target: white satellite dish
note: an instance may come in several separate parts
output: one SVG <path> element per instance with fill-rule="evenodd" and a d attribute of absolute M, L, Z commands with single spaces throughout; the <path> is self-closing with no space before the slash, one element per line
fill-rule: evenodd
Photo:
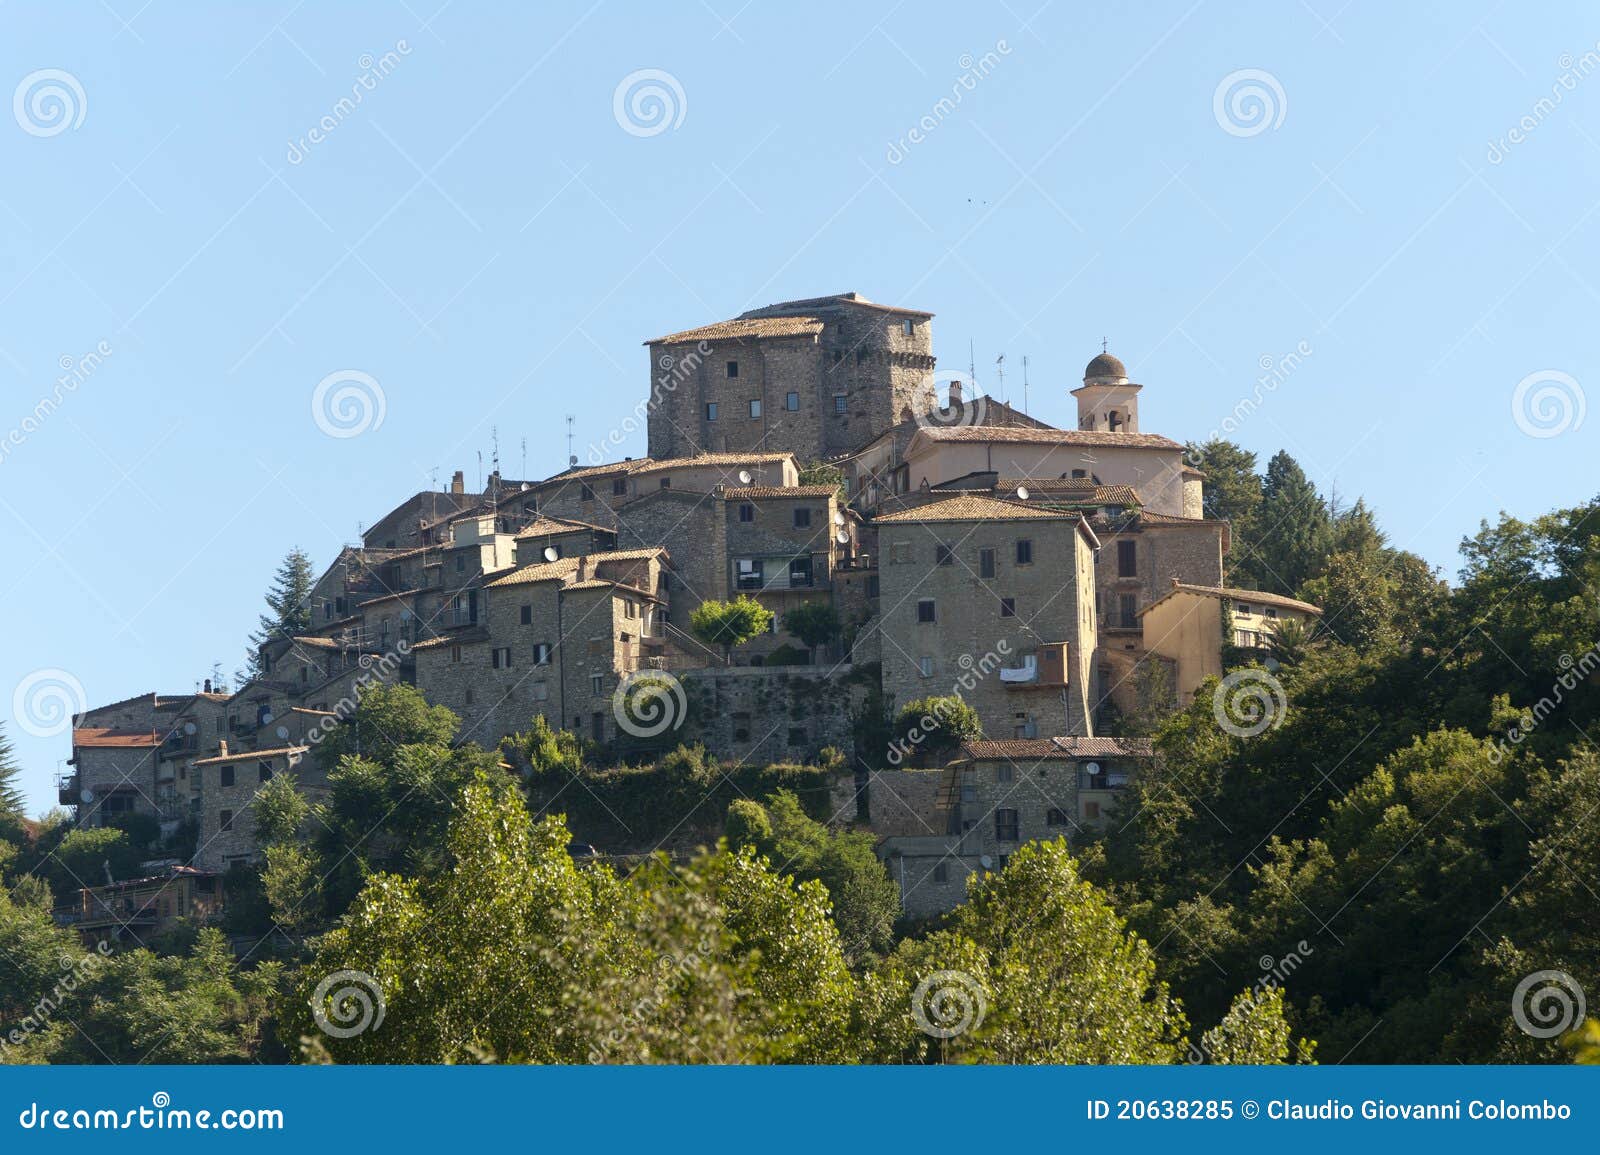
<path fill-rule="evenodd" d="M 993 864 L 992 858 L 988 855 L 981 855 L 979 861 L 981 867 L 987 870 L 991 868 Z"/>
<path fill-rule="evenodd" d="M 1029 499 L 1030 493 L 1026 486 L 1019 486 L 1016 492 L 1016 497 L 1020 500 L 1025 501 Z"/>
<path fill-rule="evenodd" d="M 85 788 L 81 791 L 80 796 L 81 801 L 86 804 L 91 803 L 95 800 L 95 795 L 92 789 Z"/>
<path fill-rule="evenodd" d="M 846 522 L 845 514 L 841 511 L 836 511 L 834 518 L 835 525 L 844 526 Z"/>
<path fill-rule="evenodd" d="M 747 470 L 741 470 L 737 476 L 742 485 L 749 485 L 752 480 L 752 474 Z"/>
<path fill-rule="evenodd" d="M 526 482 L 523 482 L 520 487 L 520 491 L 526 491 L 530 488 L 530 484 Z"/>
<path fill-rule="evenodd" d="M 1085 764 L 1084 770 L 1091 775 L 1099 774 L 1101 768 L 1099 763 L 1091 761 Z"/>
<path fill-rule="evenodd" d="M 544 561 L 553 562 L 559 559 L 559 551 L 553 546 L 547 546 L 543 552 Z"/>
<path fill-rule="evenodd" d="M 840 530 L 836 535 L 836 542 L 841 545 L 847 545 L 850 541 L 850 536 L 845 530 Z"/>
<path fill-rule="evenodd" d="M 185 735 L 193 735 L 197 733 L 197 727 L 195 723 L 191 722 L 186 722 L 183 727 Z"/>

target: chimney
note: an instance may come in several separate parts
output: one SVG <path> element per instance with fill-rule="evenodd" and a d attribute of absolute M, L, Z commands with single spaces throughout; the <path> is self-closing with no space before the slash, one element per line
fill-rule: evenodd
<path fill-rule="evenodd" d="M 207 694 L 212 693 L 212 681 L 208 677 L 204 682 L 204 687 L 203 692 Z"/>
<path fill-rule="evenodd" d="M 1171 578 L 1172 587 L 1175 589 L 1179 587 L 1180 583 L 1180 578 L 1175 576 Z"/>
<path fill-rule="evenodd" d="M 464 494 L 464 471 L 458 470 L 453 473 L 450 492 L 455 495 L 460 495 Z"/>
<path fill-rule="evenodd" d="M 219 746 L 219 756 L 228 756 L 229 752 L 228 742 L 224 739 L 220 739 L 218 744 Z"/>
<path fill-rule="evenodd" d="M 953 409 L 959 407 L 963 404 L 963 388 L 960 379 L 952 379 L 949 386 L 949 407 Z"/>

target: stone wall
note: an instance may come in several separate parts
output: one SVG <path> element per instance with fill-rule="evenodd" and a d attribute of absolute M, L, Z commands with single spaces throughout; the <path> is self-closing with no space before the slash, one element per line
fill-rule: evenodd
<path fill-rule="evenodd" d="M 865 687 L 849 679 L 851 667 L 842 667 L 830 678 L 826 667 L 734 667 L 710 667 L 682 675 L 689 706 L 689 719 L 682 731 L 682 741 L 702 741 L 720 760 L 759 763 L 795 762 L 815 763 L 823 746 L 835 747 L 851 760 L 853 751 L 851 715 L 865 696 Z"/>

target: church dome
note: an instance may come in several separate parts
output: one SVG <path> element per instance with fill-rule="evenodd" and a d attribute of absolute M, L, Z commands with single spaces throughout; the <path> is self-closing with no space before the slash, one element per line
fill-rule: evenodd
<path fill-rule="evenodd" d="M 1097 379 L 1127 379 L 1127 372 L 1125 366 L 1119 359 L 1105 351 L 1091 359 L 1085 370 L 1084 377 L 1085 382 Z"/>

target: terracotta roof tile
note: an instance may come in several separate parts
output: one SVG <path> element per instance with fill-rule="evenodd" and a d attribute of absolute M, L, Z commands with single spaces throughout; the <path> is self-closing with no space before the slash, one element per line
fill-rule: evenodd
<path fill-rule="evenodd" d="M 1162 435 L 1100 431 L 1042 429 L 1016 426 L 973 426 L 952 428 L 923 428 L 916 435 L 938 442 L 982 442 L 1118 448 L 1182 450 L 1183 445 Z"/>
<path fill-rule="evenodd" d="M 1082 521 L 1078 514 L 1044 508 L 1015 501 L 1006 501 L 986 496 L 963 495 L 874 518 L 876 524 L 906 524 L 981 520 L 985 521 L 1008 520 L 1057 520 Z"/>
<path fill-rule="evenodd" d="M 507 575 L 487 583 L 486 588 L 492 589 L 552 580 L 563 580 L 577 571 L 578 565 L 578 557 L 559 559 L 553 562 L 542 562 L 519 568 Z"/>
<path fill-rule="evenodd" d="M 608 534 L 616 531 L 589 523 L 545 516 L 541 516 L 514 534 L 517 539 L 552 536 L 581 532 L 587 530 L 592 532 L 597 530 Z"/>
<path fill-rule="evenodd" d="M 121 730 L 104 727 L 75 728 L 72 733 L 72 743 L 74 747 L 96 748 L 149 748 L 158 746 L 162 743 L 155 731 Z"/>
<path fill-rule="evenodd" d="M 1117 757 L 1152 757 L 1153 749 L 1149 740 L 1111 737 L 1060 736 L 1052 738 L 1028 739 L 982 740 L 964 744 L 961 751 L 964 757 L 979 760 L 1033 761 Z"/>
<path fill-rule="evenodd" d="M 823 498 L 835 495 L 838 490 L 834 487 L 825 485 L 788 487 L 766 486 L 734 487 L 724 489 L 723 496 L 729 500 L 754 500 L 776 498 Z"/>
<path fill-rule="evenodd" d="M 645 341 L 645 345 L 685 343 L 689 342 L 805 336 L 820 334 L 825 326 L 820 318 L 807 315 L 782 315 L 767 317 L 733 319 L 670 334 Z"/>

